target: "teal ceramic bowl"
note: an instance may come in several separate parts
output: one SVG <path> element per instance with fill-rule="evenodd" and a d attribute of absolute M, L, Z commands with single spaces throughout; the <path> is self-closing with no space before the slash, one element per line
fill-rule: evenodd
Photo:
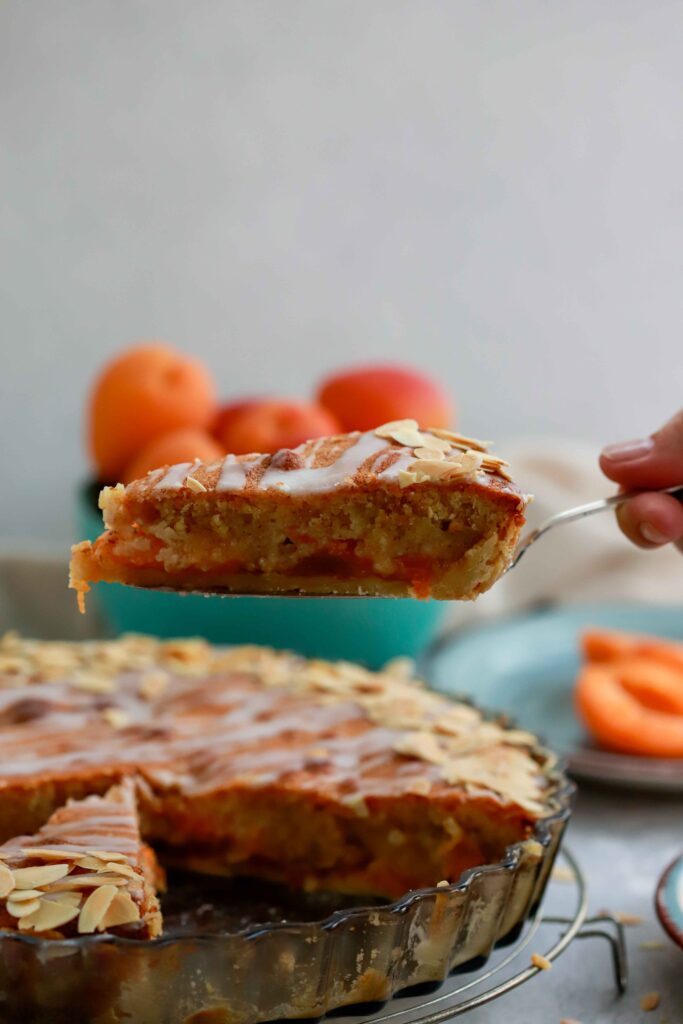
<path fill-rule="evenodd" d="M 148 591 L 111 584 L 96 584 L 87 600 L 96 602 L 99 611 L 112 633 L 141 632 L 161 637 L 201 636 L 214 643 L 226 644 L 251 643 L 291 649 L 310 657 L 353 660 L 377 668 L 395 656 L 416 657 L 431 640 L 446 610 L 444 602 L 395 599 L 208 597 Z M 86 484 L 78 493 L 77 522 L 79 538 L 94 539 L 102 530 L 101 516 L 96 506 L 96 486 Z"/>

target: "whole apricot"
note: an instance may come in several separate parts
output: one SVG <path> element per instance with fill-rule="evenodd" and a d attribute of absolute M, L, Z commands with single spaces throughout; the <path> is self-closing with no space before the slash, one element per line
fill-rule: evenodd
<path fill-rule="evenodd" d="M 216 411 L 215 387 L 211 375 L 200 361 L 182 354 L 164 344 L 156 342 L 138 345 L 125 351 L 107 364 L 95 382 L 89 405 L 88 436 L 99 479 L 103 481 L 117 481 L 125 468 L 142 448 L 156 437 L 184 427 L 209 428 Z"/>
<path fill-rule="evenodd" d="M 145 445 L 125 468 L 120 481 L 126 484 L 143 477 L 149 472 L 164 466 L 193 461 L 199 459 L 204 462 L 211 462 L 221 459 L 224 454 L 224 449 L 214 438 L 205 431 L 197 428 L 188 427 L 167 433 L 153 439 Z"/>
<path fill-rule="evenodd" d="M 221 433 L 221 439 L 228 451 L 234 454 L 244 454 L 254 452 L 271 453 L 283 448 L 294 448 L 308 439 L 339 433 L 339 422 L 330 412 L 314 404 L 284 400 L 266 399 L 254 402 L 233 418 Z"/>
<path fill-rule="evenodd" d="M 453 427 L 453 405 L 444 389 L 429 377 L 409 367 L 393 365 L 376 365 L 350 369 L 330 376 L 318 387 L 317 400 L 338 419 L 344 430 L 371 430 L 386 422 L 404 419 L 414 419 L 423 427 Z"/>

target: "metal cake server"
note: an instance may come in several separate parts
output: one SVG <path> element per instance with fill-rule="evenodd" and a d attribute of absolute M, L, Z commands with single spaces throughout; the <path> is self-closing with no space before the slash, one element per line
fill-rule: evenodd
<path fill-rule="evenodd" d="M 660 493 L 671 494 L 683 501 L 683 485 L 679 484 L 672 487 L 652 491 L 634 490 L 621 493 L 560 512 L 550 517 L 538 526 L 527 533 L 520 539 L 513 558 L 506 572 L 515 567 L 533 544 L 553 528 L 557 526 L 577 521 L 603 511 L 611 509 L 620 505 L 639 494 L 646 493 Z"/>

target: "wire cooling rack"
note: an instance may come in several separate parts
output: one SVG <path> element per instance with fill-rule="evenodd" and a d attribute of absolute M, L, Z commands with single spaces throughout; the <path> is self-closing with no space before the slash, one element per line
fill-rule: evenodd
<path fill-rule="evenodd" d="M 531 963 L 531 954 L 536 953 L 553 963 L 575 939 L 601 938 L 609 944 L 615 987 L 620 994 L 625 991 L 628 979 L 626 949 L 622 925 L 610 915 L 602 914 L 588 918 L 588 895 L 585 879 L 574 857 L 565 849 L 557 857 L 566 874 L 563 903 L 569 903 L 568 913 L 557 916 L 547 909 L 553 902 L 551 892 L 513 943 L 495 950 L 482 966 L 466 965 L 467 973 L 454 973 L 436 991 L 401 994 L 375 1013 L 365 1014 L 343 1012 L 344 1022 L 356 1024 L 436 1024 L 464 1014 L 504 995 L 531 979 L 543 969 Z M 340 1010 L 331 1015 L 340 1016 Z"/>

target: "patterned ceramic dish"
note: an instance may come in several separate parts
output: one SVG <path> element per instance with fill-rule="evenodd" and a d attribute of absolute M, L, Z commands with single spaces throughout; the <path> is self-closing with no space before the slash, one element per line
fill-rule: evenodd
<path fill-rule="evenodd" d="M 414 891 L 395 902 L 361 907 L 347 906 L 317 920 L 307 920 L 311 913 L 290 904 L 283 915 L 276 906 L 267 913 L 250 912 L 227 928 L 213 933 L 184 926 L 150 942 L 103 935 L 51 941 L 12 932 L 0 937 L 0 1018 L 4 1024 L 120 1024 L 247 1024 L 280 1018 L 317 1017 L 337 1008 L 368 1001 L 383 1001 L 400 991 L 425 982 L 440 982 L 453 970 L 488 956 L 496 944 L 513 937 L 542 897 L 570 812 L 573 787 L 556 767 L 549 775 L 555 789 L 550 813 L 538 821 L 533 837 L 510 847 L 501 862 L 469 870 L 456 883 Z"/>

